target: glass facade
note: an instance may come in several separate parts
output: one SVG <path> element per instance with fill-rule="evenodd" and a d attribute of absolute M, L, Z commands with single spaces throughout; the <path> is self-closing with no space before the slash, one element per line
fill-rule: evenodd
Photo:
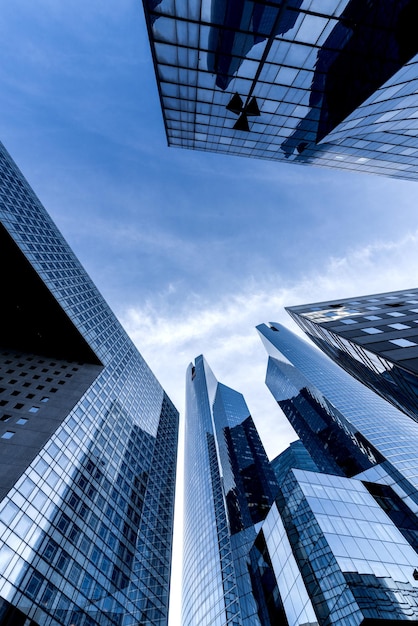
<path fill-rule="evenodd" d="M 414 28 L 418 14 L 415 0 L 336 0 L 241 1 L 202 0 L 193 3 L 186 0 L 143 0 L 168 142 L 174 146 L 245 156 L 363 171 L 416 180 L 418 160 L 417 117 L 418 46 Z"/>
<path fill-rule="evenodd" d="M 275 621 L 289 626 L 339 624 L 387 624 L 418 620 L 418 583 L 414 574 L 418 555 L 375 500 L 360 480 L 300 470 L 290 470 L 275 502 L 263 525 L 252 552 L 253 574 L 266 576 L 268 570 L 276 581 L 278 593 L 274 606 L 283 608 L 286 615 L 286 621 Z"/>
<path fill-rule="evenodd" d="M 277 491 L 277 483 L 245 401 L 242 395 L 217 381 L 204 358 L 200 355 L 188 369 L 186 380 L 185 495 L 183 610 L 183 625 L 250 626 L 260 624 L 254 599 L 248 567 L 250 550 L 257 534 L 256 527 L 266 517 Z"/>
<path fill-rule="evenodd" d="M 288 448 L 276 457 L 270 462 L 277 480 L 280 485 L 285 478 L 289 469 L 304 469 L 316 472 L 320 471 L 316 464 L 301 440 L 296 441 L 291 443 Z"/>
<path fill-rule="evenodd" d="M 418 424 L 376 395 L 346 373 L 318 350 L 279 324 L 263 325 L 257 327 L 270 358 L 266 383 L 273 395 L 291 421 L 302 441 L 321 470 L 352 476 L 362 471 L 367 481 L 389 483 L 413 510 L 417 511 L 418 495 L 418 464 L 416 452 L 418 448 Z"/>
<path fill-rule="evenodd" d="M 0 251 L 4 277 L 0 332 L 0 624 L 43 626 L 99 626 L 146 624 L 161 626 L 167 625 L 173 518 L 178 421 L 177 411 L 95 287 L 5 149 L 0 147 Z"/>
<path fill-rule="evenodd" d="M 400 291 L 291 307 L 286 310 L 316 344 L 320 348 L 339 365 L 360 381 L 418 422 L 418 290 L 411 289 Z"/>

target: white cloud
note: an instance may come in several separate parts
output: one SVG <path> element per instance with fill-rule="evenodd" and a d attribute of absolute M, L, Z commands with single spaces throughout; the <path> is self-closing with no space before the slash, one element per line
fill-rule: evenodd
<path fill-rule="evenodd" d="M 291 284 L 279 275 L 271 275 L 260 281 L 248 278 L 238 292 L 211 295 L 204 299 L 191 292 L 175 310 L 164 297 L 158 296 L 141 308 L 132 308 L 121 313 L 122 323 L 178 407 L 182 410 L 184 403 L 184 377 L 187 364 L 200 354 L 204 354 L 218 379 L 244 394 L 270 456 L 277 454 L 288 442 L 292 435 L 264 385 L 266 355 L 254 327 L 260 322 L 279 321 L 298 331 L 284 310 L 285 306 L 336 298 L 386 291 L 416 286 L 418 262 L 418 233 L 412 233 L 401 240 L 376 244 L 354 250 L 345 257 L 331 258 L 325 266 L 313 269 Z"/>

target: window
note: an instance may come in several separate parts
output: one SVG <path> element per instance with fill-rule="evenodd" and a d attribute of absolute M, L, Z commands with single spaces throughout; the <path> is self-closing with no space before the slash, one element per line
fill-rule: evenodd
<path fill-rule="evenodd" d="M 61 573 L 65 573 L 65 571 L 67 567 L 70 560 L 70 557 L 68 553 L 64 551 L 63 550 L 61 554 L 59 557 L 57 562 L 56 567 Z"/>
<path fill-rule="evenodd" d="M 18 425 L 25 425 L 28 421 L 29 420 L 25 418 L 21 418 L 15 423 Z"/>
<path fill-rule="evenodd" d="M 400 338 L 401 339 L 390 340 L 390 342 L 398 346 L 403 347 L 409 347 L 418 345 L 417 343 L 411 341 L 406 339 Z"/>
<path fill-rule="evenodd" d="M 37 572 L 34 572 L 28 582 L 26 589 L 26 595 L 34 599 L 38 594 L 44 578 L 42 575 Z"/>
<path fill-rule="evenodd" d="M 410 326 L 400 323 L 395 323 L 393 324 L 389 324 L 389 327 L 394 329 L 399 330 L 407 329 L 411 328 Z"/>
<path fill-rule="evenodd" d="M 6 422 L 10 420 L 11 419 L 11 415 L 5 414 L 3 414 L 0 418 L 0 422 Z"/>
<path fill-rule="evenodd" d="M 383 331 L 377 328 L 371 327 L 367 328 L 363 328 L 362 331 L 368 334 L 375 334 L 382 333 Z"/>
<path fill-rule="evenodd" d="M 406 315 L 404 313 L 396 312 L 389 312 L 388 315 L 394 317 L 398 317 Z"/>
<path fill-rule="evenodd" d="M 357 322 L 356 320 L 348 319 L 343 319 L 338 321 L 342 322 L 341 323 L 349 325 L 347 324 L 356 324 Z"/>
<path fill-rule="evenodd" d="M 14 436 L 15 432 L 10 431 L 6 431 L 1 437 L 1 438 L 6 439 L 10 439 Z"/>
<path fill-rule="evenodd" d="M 30 414 L 31 413 L 37 413 L 39 411 L 39 407 L 33 406 L 29 409 Z"/>
<path fill-rule="evenodd" d="M 58 549 L 58 545 L 54 540 L 50 539 L 47 544 L 43 552 L 43 558 L 49 562 L 52 562 L 56 554 Z"/>

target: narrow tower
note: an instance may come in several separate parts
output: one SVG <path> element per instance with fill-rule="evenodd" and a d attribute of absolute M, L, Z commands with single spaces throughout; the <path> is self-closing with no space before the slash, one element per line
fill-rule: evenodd
<path fill-rule="evenodd" d="M 252 591 L 249 569 L 249 552 L 256 537 L 258 525 L 265 519 L 277 491 L 277 483 L 249 411 L 242 395 L 217 381 L 203 356 L 199 356 L 188 368 L 186 382 L 185 496 L 183 626 L 195 624 L 251 626 L 260 624 Z"/>

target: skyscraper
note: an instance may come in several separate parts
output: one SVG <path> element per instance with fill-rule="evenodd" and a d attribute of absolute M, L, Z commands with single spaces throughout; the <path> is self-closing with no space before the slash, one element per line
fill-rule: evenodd
<path fill-rule="evenodd" d="M 278 624 L 284 612 L 288 626 L 304 624 L 399 624 L 406 620 L 417 621 L 418 580 L 418 536 L 416 458 L 418 439 L 417 424 L 350 377 L 316 349 L 278 324 L 257 327 L 269 355 L 266 384 L 301 439 L 272 461 L 279 483 L 278 494 L 250 552 L 254 595 L 267 623 Z"/>
<path fill-rule="evenodd" d="M 249 552 L 256 537 L 258 525 L 266 516 L 277 492 L 277 483 L 245 401 L 241 394 L 218 382 L 203 357 L 199 356 L 188 368 L 186 378 L 185 496 L 184 545 L 183 626 L 202 624 L 206 626 L 254 626 L 260 624 L 248 569 Z"/>
<path fill-rule="evenodd" d="M 5 149 L 0 146 L 0 250 L 3 280 L 0 334 L 0 622 L 2 626 L 96 625 L 104 626 L 140 624 L 167 625 L 178 422 L 178 412 L 118 322 Z"/>
<path fill-rule="evenodd" d="M 418 448 L 418 424 L 351 377 L 318 350 L 281 325 L 275 323 L 268 326 L 264 324 L 257 327 L 269 356 L 269 360 L 266 383 L 317 465 L 323 471 L 349 477 L 361 474 L 369 481 L 389 484 L 406 501 L 413 511 L 418 511 L 418 462 L 416 452 Z"/>
<path fill-rule="evenodd" d="M 290 307 L 287 310 L 291 316 L 308 335 L 314 343 L 339 365 L 356 378 L 418 422 L 418 289 L 399 291 Z"/>
<path fill-rule="evenodd" d="M 415 0 L 345 0 L 328 4 L 321 0 L 284 0 L 273 3 L 245 0 L 237 4 L 230 0 L 179 4 L 173 0 L 144 0 L 144 5 L 167 137 L 169 145 L 237 155 L 355 170 L 416 180 L 418 160 L 416 81 L 418 77 L 418 46 L 414 31 L 418 10 Z"/>

